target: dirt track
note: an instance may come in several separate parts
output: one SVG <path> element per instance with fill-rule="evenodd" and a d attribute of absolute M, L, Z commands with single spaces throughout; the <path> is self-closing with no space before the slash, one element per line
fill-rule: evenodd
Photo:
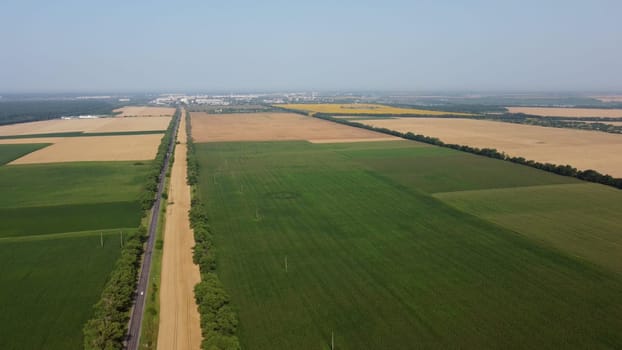
<path fill-rule="evenodd" d="M 583 170 L 592 169 L 617 177 L 622 177 L 622 135 L 593 131 L 545 127 L 498 122 L 480 120 L 460 119 L 426 118 L 397 118 L 395 119 L 381 119 L 361 121 L 362 123 L 404 132 L 410 132 L 438 138 L 447 143 L 466 145 L 482 148 L 494 148 L 513 156 L 521 156 L 527 159 L 563 165 L 568 164 Z"/>
<path fill-rule="evenodd" d="M 164 239 L 160 294 L 160 318 L 158 338 L 158 349 L 169 350 L 199 349 L 202 339 L 200 327 L 200 319 L 194 297 L 194 286 L 200 282 L 200 274 L 198 266 L 192 262 L 192 249 L 195 243 L 192 231 L 189 226 L 188 213 L 190 206 L 190 188 L 186 182 L 186 171 L 187 167 L 186 150 L 185 118 L 182 117 L 178 137 L 180 143 L 176 146 L 174 161 L 171 173 Z"/>
<path fill-rule="evenodd" d="M 384 141 L 390 139 L 398 139 L 380 133 L 339 124 L 319 119 L 291 113 L 252 113 L 230 114 L 211 114 L 194 112 L 192 116 L 192 133 L 196 142 L 252 141 L 308 140 L 315 143 L 326 142 Z"/>

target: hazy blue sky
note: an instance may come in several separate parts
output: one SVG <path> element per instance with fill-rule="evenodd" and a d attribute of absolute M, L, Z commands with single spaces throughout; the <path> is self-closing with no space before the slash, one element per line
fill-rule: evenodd
<path fill-rule="evenodd" d="M 56 1 L 1 0 L 0 5 L 0 91 L 133 91 L 234 90 L 350 89 L 363 90 L 496 90 L 622 90 L 622 0 L 553 1 L 549 0 L 393 1 L 229 1 Z"/>

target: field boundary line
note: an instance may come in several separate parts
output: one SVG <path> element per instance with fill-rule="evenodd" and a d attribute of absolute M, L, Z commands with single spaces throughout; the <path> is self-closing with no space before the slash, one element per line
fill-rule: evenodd
<path fill-rule="evenodd" d="M 517 156 L 511 156 L 502 151 L 500 152 L 494 148 L 481 148 L 464 145 L 446 143 L 436 137 L 432 137 L 414 133 L 410 131 L 405 133 L 387 128 L 382 128 L 356 122 L 352 122 L 345 119 L 338 119 L 329 114 L 321 113 L 307 113 L 296 110 L 291 110 L 292 112 L 329 121 L 336 123 L 378 132 L 398 137 L 407 140 L 430 144 L 435 146 L 453 149 L 457 151 L 464 152 L 530 167 L 563 176 L 576 178 L 583 181 L 601 184 L 606 186 L 610 186 L 618 189 L 622 189 L 622 178 L 615 178 L 610 175 L 601 173 L 595 170 L 591 169 L 580 170 L 570 165 L 561 165 L 549 163 L 543 163 Z"/>
<path fill-rule="evenodd" d="M 119 232 L 131 232 L 136 231 L 136 228 L 124 228 L 107 229 L 97 230 L 92 230 L 80 231 L 57 233 L 34 235 L 20 236 L 4 237 L 0 238 L 0 243 L 17 242 L 38 241 L 69 238 L 73 238 L 95 236 L 102 234 L 105 236 L 111 236 L 109 235 L 119 234 Z"/>
<path fill-rule="evenodd" d="M 469 193 L 486 192 L 490 192 L 510 190 L 531 189 L 539 188 L 543 189 L 548 188 L 553 188 L 571 186 L 592 186 L 592 183 L 587 183 L 578 182 L 574 183 L 547 184 L 537 185 L 518 186 L 512 187 L 503 187 L 489 188 L 466 190 L 446 191 L 429 193 L 432 196 L 442 196 L 446 194 Z"/>

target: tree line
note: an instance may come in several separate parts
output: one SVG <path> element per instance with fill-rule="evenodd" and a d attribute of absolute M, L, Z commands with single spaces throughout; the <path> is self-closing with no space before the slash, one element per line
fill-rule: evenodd
<path fill-rule="evenodd" d="M 615 178 L 606 174 L 602 174 L 595 170 L 590 169 L 586 170 L 579 170 L 569 165 L 558 165 L 550 163 L 543 163 L 526 159 L 522 157 L 512 157 L 504 153 L 492 148 L 478 148 L 465 145 L 453 144 L 446 143 L 437 138 L 413 133 L 411 132 L 403 133 L 390 129 L 377 127 L 347 120 L 334 118 L 331 115 L 319 113 L 309 113 L 310 116 L 342 124 L 374 131 L 402 138 L 457 150 L 524 165 L 565 176 L 571 176 L 586 181 L 603 184 L 617 188 L 622 190 L 622 178 Z"/>
<path fill-rule="evenodd" d="M 150 209 L 154 204 L 158 186 L 160 173 L 163 166 L 170 142 L 175 137 L 174 133 L 175 121 L 180 116 L 180 111 L 177 109 L 162 139 L 157 152 L 155 160 L 149 172 L 147 181 L 140 196 L 141 208 L 146 211 Z M 172 163 L 172 158 L 175 154 L 171 154 L 171 165 Z"/>
<path fill-rule="evenodd" d="M 507 113 L 506 109 L 502 107 L 497 107 L 505 112 L 500 114 L 488 114 L 492 111 L 497 111 L 491 108 L 483 109 L 484 106 L 474 106 L 474 108 L 467 108 L 463 106 L 455 106 L 455 108 L 435 107 L 429 107 L 424 107 L 429 110 L 447 111 L 449 114 L 441 115 L 411 114 L 391 114 L 389 113 L 380 115 L 367 113 L 357 113 L 355 117 L 396 118 L 436 118 L 459 119 L 467 119 L 488 120 L 511 123 L 541 126 L 546 127 L 565 128 L 596 131 L 619 134 L 622 134 L 622 126 L 605 123 L 608 122 L 622 122 L 622 118 L 608 117 L 588 117 L 572 118 L 573 120 L 563 117 L 545 117 L 520 113 Z M 331 113 L 333 114 L 316 113 L 318 117 L 343 116 L 352 116 L 352 113 Z M 391 106 L 406 108 L 420 108 L 420 106 L 407 105 L 403 104 L 391 104 Z M 278 109 L 289 112 L 294 112 L 308 115 L 304 112 L 296 111 L 276 106 L 274 107 Z M 475 113 L 469 116 L 453 114 L 454 112 L 467 113 Z"/>
<path fill-rule="evenodd" d="M 146 239 L 147 230 L 144 226 L 140 226 L 137 232 L 124 243 L 120 257 L 117 261 L 100 297 L 99 301 L 94 306 L 94 315 L 85 325 L 83 329 L 85 349 L 123 349 L 123 342 L 126 336 L 129 319 L 129 311 L 133 304 L 133 296 L 136 288 L 141 255 L 144 251 L 143 247 Z"/>
<path fill-rule="evenodd" d="M 187 159 L 188 165 L 187 182 L 192 188 L 191 208 L 189 212 L 190 224 L 194 232 L 195 242 L 193 253 L 193 261 L 199 266 L 201 274 L 201 282 L 196 285 L 194 290 L 200 316 L 200 320 L 203 338 L 202 349 L 209 350 L 241 350 L 237 333 L 238 319 L 235 311 L 231 305 L 230 297 L 216 274 L 216 260 L 213 249 L 213 233 L 210 229 L 205 207 L 196 194 L 195 186 L 198 182 L 199 168 L 194 145 L 191 136 L 190 114 L 188 112 L 186 116 L 187 121 L 186 125 L 188 152 Z"/>
<path fill-rule="evenodd" d="M 117 261 L 106 283 L 99 300 L 94 306 L 94 316 L 87 321 L 83 329 L 84 339 L 84 348 L 88 350 L 104 350 L 123 349 L 130 315 L 129 312 L 133 304 L 141 258 L 144 251 L 144 244 L 147 238 L 147 228 L 141 225 L 135 234 L 130 237 L 123 245 L 120 257 Z M 165 157 L 174 131 L 175 122 L 180 113 L 178 109 L 172 119 L 166 132 L 161 141 L 154 164 L 146 185 L 141 195 L 141 204 L 145 215 L 153 205 L 155 200 L 160 173 L 164 166 Z"/>
<path fill-rule="evenodd" d="M 113 110 L 122 106 L 121 103 L 108 100 L 42 100 L 34 101 L 8 101 L 0 102 L 0 125 L 4 125 L 27 122 L 59 118 L 62 116 L 85 115 L 93 115 L 112 114 Z"/>
<path fill-rule="evenodd" d="M 611 118 L 607 117 L 597 118 L 573 118 L 573 120 L 566 120 L 559 117 L 545 117 L 529 115 L 520 113 L 514 114 L 508 114 L 510 113 L 496 116 L 487 116 L 477 119 L 486 119 L 511 123 L 549 127 L 564 128 L 599 131 L 610 133 L 622 134 L 622 126 L 604 123 L 608 121 L 622 121 L 622 118 Z"/>

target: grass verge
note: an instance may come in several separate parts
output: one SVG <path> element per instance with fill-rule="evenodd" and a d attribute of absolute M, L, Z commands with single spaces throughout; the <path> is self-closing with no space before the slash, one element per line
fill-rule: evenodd
<path fill-rule="evenodd" d="M 160 301 L 160 290 L 161 280 L 162 262 L 164 243 L 164 234 L 166 223 L 166 216 L 168 203 L 166 195 L 163 199 L 156 233 L 156 237 L 150 273 L 150 285 L 147 291 L 146 303 L 144 312 L 139 345 L 139 349 L 156 349 L 159 329 Z M 166 181 L 163 193 L 167 194 L 170 187 L 170 172 L 174 162 L 174 150 L 173 150 L 167 173 Z"/>

